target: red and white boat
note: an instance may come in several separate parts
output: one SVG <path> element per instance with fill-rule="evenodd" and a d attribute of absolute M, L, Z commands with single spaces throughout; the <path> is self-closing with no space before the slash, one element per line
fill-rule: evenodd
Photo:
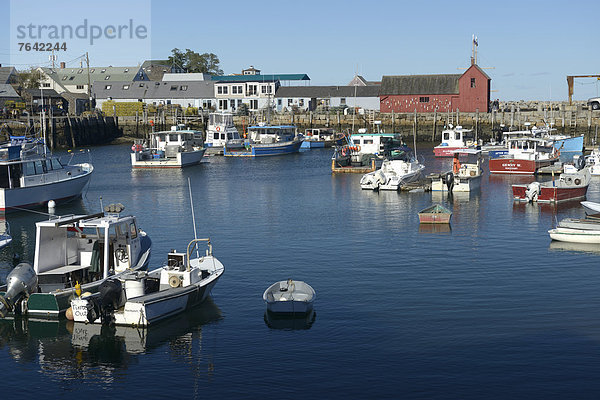
<path fill-rule="evenodd" d="M 473 135 L 472 130 L 464 129 L 460 126 L 453 128 L 450 123 L 449 128 L 442 131 L 442 142 L 434 148 L 434 155 L 437 157 L 453 157 L 456 150 L 471 148 L 475 148 L 476 144 Z"/>
<path fill-rule="evenodd" d="M 490 173 L 497 174 L 520 174 L 531 175 L 536 173 L 540 168 L 552 165 L 559 159 L 560 152 L 553 147 L 551 143 L 543 139 L 528 137 L 521 137 L 519 138 L 512 138 L 508 140 L 508 153 L 489 160 L 489 167 Z"/>
<path fill-rule="evenodd" d="M 513 197 L 515 201 L 555 203 L 559 203 L 565 201 L 585 198 L 589 184 L 591 180 L 591 176 L 588 166 L 578 170 L 572 166 L 565 166 L 565 172 L 561 173 L 558 180 L 554 180 L 547 182 L 534 182 L 528 185 L 512 185 Z"/>

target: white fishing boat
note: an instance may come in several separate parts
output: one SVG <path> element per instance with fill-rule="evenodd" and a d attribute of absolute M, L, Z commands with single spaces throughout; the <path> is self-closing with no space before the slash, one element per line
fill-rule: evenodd
<path fill-rule="evenodd" d="M 106 279 L 123 273 L 147 268 L 151 247 L 151 241 L 144 231 L 138 229 L 136 217 L 120 215 L 124 207 L 119 204 L 106 206 L 104 213 L 85 215 L 72 215 L 56 217 L 36 223 L 36 240 L 33 266 L 12 271 L 7 278 L 8 285 L 0 287 L 0 316 L 4 317 L 11 311 L 32 316 L 54 318 L 64 314 L 69 307 L 77 285 L 85 292 L 95 293 Z M 19 284 L 27 281 L 30 274 L 37 278 L 34 285 Z M 10 286 L 10 281 L 15 281 L 14 286 Z"/>
<path fill-rule="evenodd" d="M 201 131 L 187 129 L 183 124 L 172 126 L 170 131 L 151 132 L 148 140 L 141 139 L 135 141 L 132 147 L 131 162 L 133 168 L 180 168 L 200 163 L 206 150 L 204 146 L 203 135 Z"/>
<path fill-rule="evenodd" d="M 450 123 L 448 127 L 442 131 L 442 140 L 440 144 L 434 148 L 434 155 L 437 157 L 449 157 L 453 156 L 455 150 L 470 148 L 476 146 L 476 142 L 474 139 L 473 131 L 469 129 L 465 129 L 461 126 L 454 127 Z"/>
<path fill-rule="evenodd" d="M 440 175 L 438 179 L 432 179 L 431 191 L 438 191 L 465 192 L 471 192 L 481 187 L 481 179 L 483 171 L 482 166 L 483 159 L 481 150 L 473 149 L 462 149 L 454 151 L 453 162 L 453 170 Z"/>
<path fill-rule="evenodd" d="M 303 281 L 296 281 L 290 279 L 277 282 L 268 287 L 263 294 L 263 299 L 267 306 L 267 310 L 273 313 L 284 314 L 302 314 L 309 313 L 313 308 L 313 303 L 316 297 L 316 293 L 312 287 Z"/>
<path fill-rule="evenodd" d="M 59 158 L 49 152 L 42 140 L 36 140 L 23 137 L 11 137 L 11 141 L 0 146 L 0 213 L 33 207 L 44 206 L 51 200 L 57 203 L 68 201 L 81 196 L 83 189 L 88 183 L 93 171 L 92 163 L 63 164 Z"/>
<path fill-rule="evenodd" d="M 600 229 L 579 229 L 567 227 L 563 227 L 557 226 L 557 227 L 548 231 L 550 237 L 554 240 L 566 242 L 577 243 L 600 244 Z"/>
<path fill-rule="evenodd" d="M 223 112 L 221 113 L 210 113 L 209 116 L 206 132 L 206 138 L 205 142 L 207 154 L 216 155 L 223 155 L 225 144 L 230 148 L 244 148 L 244 140 L 240 135 L 233 121 L 233 114 Z"/>
<path fill-rule="evenodd" d="M 419 179 L 422 175 L 425 166 L 419 162 L 413 153 L 404 149 L 392 150 L 388 159 L 384 160 L 380 169 L 366 174 L 360 179 L 360 185 L 363 190 L 392 190 L 397 191 L 401 186 Z"/>
<path fill-rule="evenodd" d="M 368 133 L 366 129 L 360 128 L 357 133 L 345 136 L 345 143 L 335 146 L 334 152 L 332 156 L 332 172 L 363 173 L 376 171 L 375 160 L 382 160 L 392 149 L 402 147 L 404 143 L 400 134 L 394 133 L 384 133 L 380 131 L 376 133 Z"/>
<path fill-rule="evenodd" d="M 224 149 L 224 156 L 233 157 L 252 157 L 273 156 L 298 153 L 304 139 L 302 135 L 297 134 L 297 130 L 295 126 L 291 125 L 266 125 L 249 126 L 247 135 L 248 137 L 241 148 L 238 143 L 234 143 L 226 142 Z"/>
<path fill-rule="evenodd" d="M 132 272 L 116 276 L 104 282 L 99 289 L 98 293 L 85 296 L 80 293 L 71 301 L 73 320 L 77 322 L 110 324 L 132 326 L 146 326 L 182 312 L 187 309 L 201 303 L 209 297 L 212 289 L 224 271 L 224 266 L 212 253 L 212 246 L 209 239 L 194 239 L 189 244 L 185 253 L 173 251 L 169 253 L 166 265 L 149 272 L 143 271 Z M 200 258 L 197 247 L 200 242 L 207 242 L 206 253 Z"/>

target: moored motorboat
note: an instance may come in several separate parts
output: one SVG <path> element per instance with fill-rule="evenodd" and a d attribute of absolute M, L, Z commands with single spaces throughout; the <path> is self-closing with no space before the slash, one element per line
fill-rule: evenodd
<path fill-rule="evenodd" d="M 580 204 L 582 205 L 586 213 L 586 214 L 591 215 L 596 214 L 600 214 L 600 203 L 589 201 L 582 201 Z"/>
<path fill-rule="evenodd" d="M 83 190 L 88 183 L 94 168 L 91 163 L 63 164 L 57 156 L 50 153 L 42 140 L 22 137 L 11 137 L 11 141 L 0 146 L 0 213 L 13 211 L 25 208 L 44 206 L 52 200 L 56 203 L 67 201 L 81 196 Z"/>
<path fill-rule="evenodd" d="M 397 191 L 401 186 L 419 179 L 425 167 L 422 163 L 420 163 L 412 152 L 405 149 L 391 150 L 389 157 L 383 161 L 381 168 L 376 171 L 370 172 L 366 174 L 361 178 L 360 183 L 362 189 L 371 190 L 390 190 Z"/>
<path fill-rule="evenodd" d="M 596 146 L 589 155 L 585 156 L 585 161 L 587 166 L 589 167 L 591 175 L 595 176 L 599 176 L 600 174 L 600 148 Z"/>
<path fill-rule="evenodd" d="M 71 302 L 73 318 L 75 322 L 96 323 L 135 326 L 146 326 L 182 312 L 187 309 L 199 304 L 208 298 L 212 289 L 224 271 L 224 266 L 212 253 L 212 246 L 209 239 L 194 239 L 189 244 L 185 253 L 171 251 L 168 255 L 167 264 L 150 272 L 140 271 L 123 274 L 105 281 L 96 294 L 82 296 L 80 292 Z M 199 257 L 197 247 L 200 242 L 206 242 L 208 248 L 203 256 Z"/>
<path fill-rule="evenodd" d="M 31 271 L 37 279 L 34 289 L 19 301 L 11 304 L 3 310 L 0 307 L 0 315 L 4 316 L 11 311 L 38 317 L 55 318 L 65 313 L 78 284 L 84 292 L 96 292 L 101 284 L 109 277 L 146 268 L 148 263 L 151 247 L 151 241 L 144 231 L 138 229 L 136 217 L 120 215 L 124 208 L 121 204 L 107 206 L 104 213 L 85 215 L 72 215 L 57 217 L 36 223 L 36 237 L 34 261 Z M 5 296 L 8 286 L 0 287 L 0 296 Z"/>
<path fill-rule="evenodd" d="M 491 174 L 518 174 L 531 175 L 536 173 L 540 168 L 552 165 L 559 159 L 559 152 L 547 141 L 543 139 L 528 137 L 519 137 L 507 139 L 508 153 L 495 158 L 490 158 L 489 163 L 489 169 Z"/>
<path fill-rule="evenodd" d="M 205 143 L 207 155 L 223 155 L 225 144 L 228 144 L 229 148 L 243 148 L 244 139 L 240 137 L 238 131 L 233 122 L 233 114 L 224 112 L 219 113 L 210 113 L 207 126 Z"/>
<path fill-rule="evenodd" d="M 359 173 L 366 173 L 376 171 L 376 161 L 382 160 L 392 149 L 401 148 L 408 149 L 404 145 L 401 135 L 393 133 L 385 133 L 381 132 L 373 133 L 369 133 L 362 127 L 358 132 L 345 137 L 346 143 L 336 146 L 332 158 L 332 172 Z"/>
<path fill-rule="evenodd" d="M 591 180 L 591 176 L 587 167 L 571 172 L 564 172 L 560 174 L 559 179 L 541 183 L 536 181 L 527 185 L 516 184 L 512 186 L 513 198 L 515 201 L 536 202 L 557 203 L 584 198 Z"/>
<path fill-rule="evenodd" d="M 431 191 L 468 192 L 473 191 L 480 188 L 482 175 L 483 171 L 481 166 L 483 161 L 482 156 L 482 151 L 475 149 L 463 149 L 454 151 L 453 164 L 453 170 L 440 175 L 438 179 L 432 179 Z"/>
<path fill-rule="evenodd" d="M 313 288 L 305 282 L 288 279 L 288 280 L 276 282 L 267 288 L 263 294 L 263 299 L 267 306 L 267 310 L 273 313 L 280 314 L 306 314 L 313 310 L 313 303 L 316 298 L 316 294 Z"/>
<path fill-rule="evenodd" d="M 557 227 L 548 231 L 551 239 L 559 241 L 575 243 L 579 243 L 600 244 L 600 229 L 595 230 L 593 229 L 579 229 L 567 227 L 563 227 L 557 226 Z"/>
<path fill-rule="evenodd" d="M 301 148 L 327 148 L 331 147 L 336 144 L 342 144 L 341 140 L 343 139 L 343 134 L 336 134 L 332 128 L 310 128 L 305 130 L 304 136 L 304 140 L 302 144 Z"/>
<path fill-rule="evenodd" d="M 201 162 L 206 150 L 204 144 L 203 135 L 201 131 L 187 129 L 185 125 L 181 124 L 176 126 L 172 126 L 170 131 L 151 132 L 149 140 L 136 140 L 132 146 L 131 163 L 133 168 L 180 168 L 197 164 Z"/>
<path fill-rule="evenodd" d="M 290 154 L 298 152 L 304 140 L 302 136 L 297 134 L 295 125 L 258 125 L 248 127 L 247 139 L 244 142 L 243 148 L 237 145 L 239 144 L 227 142 L 224 148 L 224 156 L 233 157 L 253 157 L 272 156 Z"/>
<path fill-rule="evenodd" d="M 433 204 L 433 205 L 422 210 L 418 213 L 419 221 L 420 223 L 433 224 L 449 224 L 453 212 L 440 204 Z"/>
<path fill-rule="evenodd" d="M 434 155 L 437 157 L 452 157 L 455 150 L 464 149 L 477 146 L 473 136 L 472 130 L 463 128 L 462 126 L 453 127 L 451 123 L 447 129 L 442 130 L 442 140 L 440 144 L 434 148 Z"/>

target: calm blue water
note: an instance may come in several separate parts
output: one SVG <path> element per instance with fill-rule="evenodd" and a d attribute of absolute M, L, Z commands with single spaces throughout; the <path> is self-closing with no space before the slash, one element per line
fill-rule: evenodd
<path fill-rule="evenodd" d="M 0 359 L 3 393 L 15 395 L 24 389 L 28 396 L 118 398 L 141 395 L 146 398 L 287 398 L 384 399 L 435 398 L 597 398 L 600 394 L 600 262 L 600 250 L 556 249 L 547 235 L 556 218 L 584 215 L 578 203 L 559 206 L 513 205 L 509 184 L 533 178 L 484 176 L 481 193 L 452 197 L 429 193 L 376 193 L 359 190 L 360 175 L 331 175 L 329 150 L 315 149 L 291 156 L 252 160 L 212 158 L 207 163 L 179 171 L 132 171 L 129 165 L 129 145 L 100 147 L 91 150 L 96 172 L 83 200 L 56 209 L 58 213 L 99 211 L 99 202 L 121 202 L 153 239 L 152 265 L 159 266 L 170 249 L 184 250 L 193 235 L 187 180 L 191 178 L 199 236 L 211 236 L 215 253 L 227 269 L 212 293 L 214 301 L 146 331 L 120 328 L 115 332 L 65 323 L 18 320 L 0 322 Z M 262 293 L 272 282 L 289 278 L 308 281 L 317 291 L 316 315 L 304 321 L 265 321 Z M 34 222 L 45 216 L 28 214 L 8 215 L 15 243 L 0 253 L 0 279 L 10 271 L 13 252 L 33 260 Z M 451 229 L 419 226 L 417 212 L 433 202 L 442 202 L 454 210 Z M 438 172 L 451 166 L 448 160 L 435 160 L 425 148 L 427 172 Z M 594 177 L 587 199 L 600 202 L 600 180 Z"/>

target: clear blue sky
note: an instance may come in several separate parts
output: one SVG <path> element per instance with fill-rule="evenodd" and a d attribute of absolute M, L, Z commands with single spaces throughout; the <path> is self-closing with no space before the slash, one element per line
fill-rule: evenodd
<path fill-rule="evenodd" d="M 18 18 L 22 19 L 28 10 L 48 8 L 43 14 L 45 24 L 64 23 L 65 18 L 75 24 L 86 18 L 100 18 L 105 23 L 112 22 L 111 18 L 138 18 L 136 22 L 149 20 L 149 46 L 141 50 L 136 45 L 123 41 L 91 46 L 73 46 L 68 52 L 58 53 L 58 61 L 69 61 L 71 66 L 79 65 L 78 57 L 88 50 L 92 65 L 137 65 L 147 58 L 165 59 L 174 47 L 217 54 L 225 73 L 238 73 L 252 64 L 266 73 L 308 73 L 312 85 L 347 84 L 356 72 L 373 81 L 380 80 L 383 75 L 426 74 L 452 74 L 469 65 L 472 34 L 479 39 L 479 64 L 492 78 L 492 97 L 504 100 L 567 100 L 566 74 L 600 74 L 599 33 L 600 3 L 592 1 L 447 1 L 407 2 L 401 1 L 307 0 L 299 2 L 284 1 L 196 1 L 190 2 L 138 0 L 134 2 L 109 0 L 102 2 L 61 1 L 53 3 L 29 0 L 23 2 Z M 15 50 L 14 30 L 11 26 L 9 0 L 0 0 L 0 61 L 3 65 L 14 64 L 20 69 L 32 64 L 48 64 L 47 54 L 25 54 Z M 597 95 L 600 82 L 595 79 L 576 80 L 574 99 L 584 99 Z"/>

